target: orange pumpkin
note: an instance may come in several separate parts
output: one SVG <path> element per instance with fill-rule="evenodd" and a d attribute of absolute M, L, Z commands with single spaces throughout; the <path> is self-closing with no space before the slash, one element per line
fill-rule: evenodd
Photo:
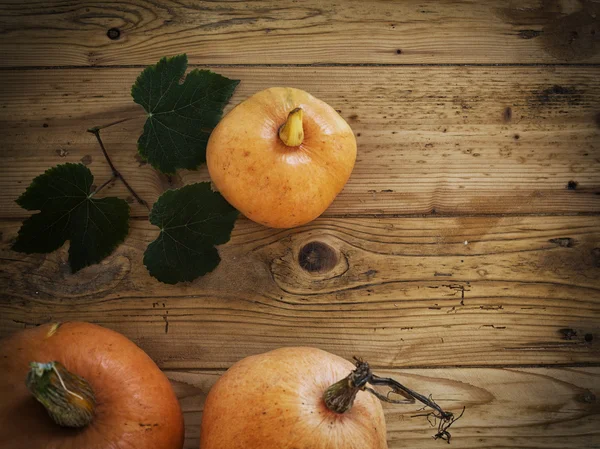
<path fill-rule="evenodd" d="M 118 448 L 139 449 L 182 449 L 184 432 L 182 415 L 177 399 L 166 377 L 143 351 L 121 334 L 93 324 L 69 322 L 62 324 L 49 324 L 24 330 L 0 342 L 0 371 L 2 378 L 0 385 L 0 446 L 4 449 L 42 448 L 55 449 L 114 449 Z"/>
<path fill-rule="evenodd" d="M 349 178 L 356 160 L 356 140 L 350 127 L 338 113 L 326 103 L 299 89 L 275 87 L 257 93 L 237 106 L 225 116 L 211 134 L 207 148 L 207 164 L 211 178 L 219 191 L 233 206 L 250 219 L 270 227 L 289 228 L 310 222 L 323 213 L 342 189 Z"/>
<path fill-rule="evenodd" d="M 201 449 L 257 449 L 280 448 L 345 449 L 387 449 L 386 429 L 383 411 L 379 401 L 376 397 L 360 389 L 365 385 L 350 385 L 349 374 L 355 367 L 349 362 L 337 356 L 315 348 L 284 348 L 249 357 L 233 365 L 215 384 L 207 397 L 202 418 L 200 445 Z"/>

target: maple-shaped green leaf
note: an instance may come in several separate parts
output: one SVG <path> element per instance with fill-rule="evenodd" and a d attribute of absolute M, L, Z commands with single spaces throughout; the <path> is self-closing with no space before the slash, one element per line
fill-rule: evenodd
<path fill-rule="evenodd" d="M 40 212 L 30 217 L 24 221 L 13 246 L 14 250 L 26 253 L 49 253 L 61 247 L 66 240 L 70 240 L 69 255 L 69 264 L 73 272 L 100 261 L 111 253 L 125 238 L 129 229 L 129 207 L 126 201 L 118 198 L 109 198 L 95 199 L 91 190 L 93 175 L 87 167 L 81 164 L 66 163 L 49 169 L 43 174 L 35 177 L 27 190 L 15 201 L 22 207 L 28 210 L 39 210 Z"/>
<path fill-rule="evenodd" d="M 206 161 L 206 146 L 211 132 L 221 119 L 223 110 L 239 82 L 209 71 L 195 69 L 188 74 L 183 83 L 179 83 L 187 69 L 187 56 L 184 54 L 169 58 L 163 58 L 155 65 L 147 67 L 138 77 L 131 91 L 134 101 L 144 107 L 148 115 L 143 132 L 138 141 L 138 150 L 141 156 L 150 162 L 153 167 L 164 173 L 173 173 L 178 169 L 194 169 Z"/>
<path fill-rule="evenodd" d="M 160 236 L 147 247 L 144 257 L 144 263 L 152 276 L 165 283 L 172 284 L 184 281 L 190 281 L 211 271 L 219 264 L 220 258 L 215 245 L 224 244 L 229 240 L 238 212 L 219 193 L 212 191 L 208 182 L 189 184 L 177 190 L 169 190 L 162 194 L 154 205 L 149 217 L 150 222 L 160 228 Z"/>

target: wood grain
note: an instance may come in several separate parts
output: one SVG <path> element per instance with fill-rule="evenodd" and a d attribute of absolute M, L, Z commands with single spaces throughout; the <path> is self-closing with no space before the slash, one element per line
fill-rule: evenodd
<path fill-rule="evenodd" d="M 344 357 L 363 356 L 380 374 L 395 377 L 455 412 L 466 406 L 466 416 L 454 426 L 453 448 L 599 448 L 600 322 L 600 3 L 592 0 L 467 0 L 441 2 L 427 0 L 251 1 L 140 0 L 0 1 L 0 337 L 27 327 L 54 320 L 87 320 L 120 331 L 141 346 L 170 377 L 186 415 L 186 449 L 198 448 L 200 419 L 206 395 L 222 371 L 243 357 L 283 346 L 314 345 Z M 358 139 L 359 157 L 349 184 L 321 219 L 295 230 L 271 230 L 240 218 L 229 243 L 218 248 L 223 261 L 215 271 L 191 283 L 167 286 L 150 277 L 142 263 L 143 251 L 159 232 L 145 220 L 148 210 L 136 204 L 119 182 L 107 187 L 101 195 L 117 195 L 132 202 L 131 232 L 125 243 L 101 263 L 71 275 L 65 247 L 50 255 L 25 255 L 9 250 L 23 218 L 29 214 L 13 203 L 34 177 L 60 162 L 82 162 L 90 167 L 98 185 L 111 175 L 89 128 L 124 118 L 132 119 L 103 131 L 102 135 L 117 167 L 146 201 L 153 203 L 165 189 L 209 179 L 205 167 L 166 178 L 136 157 L 136 144 L 145 117 L 129 97 L 130 87 L 143 67 L 166 55 L 187 53 L 191 63 L 242 80 L 228 110 L 258 90 L 278 85 L 300 87 L 331 104 L 350 123 Z M 390 449 L 441 447 L 424 418 L 415 418 L 417 406 L 385 406 Z"/>
<path fill-rule="evenodd" d="M 168 286 L 151 279 L 142 263 L 142 251 L 159 232 L 144 220 L 132 220 L 132 230 L 124 245 L 102 263 L 71 275 L 66 260 L 66 247 L 50 255 L 25 255 L 8 250 L 18 228 L 18 222 L 3 222 L 0 316 L 0 335 L 50 320 L 83 320 L 98 323 L 122 332 L 146 349 L 163 369 L 224 368 L 245 356 L 282 346 L 315 345 L 349 358 L 357 354 L 379 367 L 466 366 L 599 363 L 600 301 L 600 223 L 597 217 L 463 217 L 455 218 L 346 219 L 320 220 L 295 230 L 273 230 L 239 219 L 231 241 L 220 248 L 222 262 L 214 272 L 192 283 Z"/>
<path fill-rule="evenodd" d="M 82 66 L 150 64 L 163 56 L 187 52 L 192 62 L 203 64 L 294 64 L 339 63 L 408 64 L 421 63 L 519 63 L 600 62 L 600 6 L 592 1 L 503 1 L 499 0 L 442 2 L 413 0 L 399 2 L 380 0 L 373 1 L 349 0 L 335 2 L 309 1 L 221 1 L 199 2 L 192 0 L 153 1 L 147 0 L 107 1 L 35 1 L 19 2 L 8 0 L 0 3 L 0 22 L 3 38 L 0 42 L 0 66 Z"/>
<path fill-rule="evenodd" d="M 337 108 L 356 133 L 359 153 L 355 169 L 344 191 L 325 214 L 329 216 L 368 214 L 482 214 L 593 213 L 600 212 L 600 68 L 588 67 L 431 67 L 274 68 L 218 68 L 222 74 L 242 80 L 229 108 L 256 92 L 272 85 L 289 85 L 305 89 Z M 3 89 L 0 95 L 0 134 L 3 164 L 0 168 L 0 214 L 4 217 L 22 217 L 25 213 L 14 202 L 33 178 L 55 164 L 71 161 L 87 163 L 101 184 L 110 173 L 93 136 L 85 129 L 126 117 L 139 117 L 103 131 L 103 138 L 117 166 L 144 199 L 152 203 L 164 189 L 209 178 L 204 167 L 196 172 L 182 171 L 170 180 L 136 159 L 136 142 L 144 123 L 140 108 L 131 101 L 129 91 L 140 69 L 74 69 L 62 70 L 0 72 Z M 119 183 L 105 193 L 130 196 Z M 147 216 L 147 209 L 132 203 L 134 216 Z"/>
<path fill-rule="evenodd" d="M 489 448 L 598 448 L 600 435 L 598 424 L 600 386 L 600 368 L 584 368 L 546 369 L 542 368 L 500 369 L 462 369 L 381 370 L 378 374 L 393 377 L 418 391 L 431 394 L 440 405 L 456 413 L 466 407 L 465 415 L 453 425 L 452 447 L 480 449 Z M 221 372 L 192 370 L 188 371 L 166 371 L 181 401 L 186 423 L 186 449 L 198 449 L 202 410 L 206 396 Z M 423 417 L 414 417 L 419 407 L 411 405 L 391 405 L 385 404 L 389 449 L 411 448 L 415 447 L 437 449 L 446 445 L 431 438 L 435 432 Z"/>

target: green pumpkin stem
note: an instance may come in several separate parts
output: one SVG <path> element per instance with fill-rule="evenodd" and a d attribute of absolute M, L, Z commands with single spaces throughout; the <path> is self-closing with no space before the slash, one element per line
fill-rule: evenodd
<path fill-rule="evenodd" d="M 286 121 L 279 129 L 278 133 L 280 138 L 285 145 L 291 147 L 296 147 L 302 144 L 304 139 L 303 120 L 303 110 L 300 108 L 294 108 L 289 114 Z"/>
<path fill-rule="evenodd" d="M 25 383 L 31 393 L 44 407 L 55 423 L 64 427 L 82 428 L 89 424 L 94 419 L 96 402 L 93 390 L 87 381 L 81 377 L 69 371 L 59 362 L 54 361 L 47 363 L 31 362 Z"/>

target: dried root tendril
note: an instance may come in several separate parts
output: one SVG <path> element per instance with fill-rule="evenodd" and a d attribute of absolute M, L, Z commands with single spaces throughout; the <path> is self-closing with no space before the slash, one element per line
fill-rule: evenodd
<path fill-rule="evenodd" d="M 443 416 L 436 412 L 432 412 L 421 414 L 413 415 L 410 417 L 418 417 L 425 416 L 432 427 L 437 427 L 437 433 L 433 437 L 435 440 L 440 439 L 449 443 L 451 439 L 451 435 L 448 429 L 459 419 L 463 416 L 465 410 L 464 406 L 459 416 L 454 417 L 454 413 L 448 412 Z"/>
<path fill-rule="evenodd" d="M 363 389 L 385 402 L 397 404 L 412 404 L 416 400 L 424 404 L 423 410 L 428 407 L 434 410 L 430 412 L 421 414 L 414 415 L 412 417 L 425 416 L 432 427 L 437 427 L 437 432 L 433 437 L 435 440 L 440 439 L 450 444 L 451 436 L 449 430 L 452 425 L 463 416 L 465 410 L 464 406 L 460 415 L 456 416 L 451 412 L 444 411 L 432 398 L 431 396 L 427 397 L 420 394 L 401 384 L 395 380 L 390 378 L 383 378 L 371 373 L 369 369 L 368 374 L 367 382 L 373 385 L 385 386 L 391 389 L 385 395 L 365 385 Z M 355 357 L 357 367 L 367 365 L 364 361 Z M 403 397 L 405 399 L 396 399 L 389 397 L 392 393 Z"/>

